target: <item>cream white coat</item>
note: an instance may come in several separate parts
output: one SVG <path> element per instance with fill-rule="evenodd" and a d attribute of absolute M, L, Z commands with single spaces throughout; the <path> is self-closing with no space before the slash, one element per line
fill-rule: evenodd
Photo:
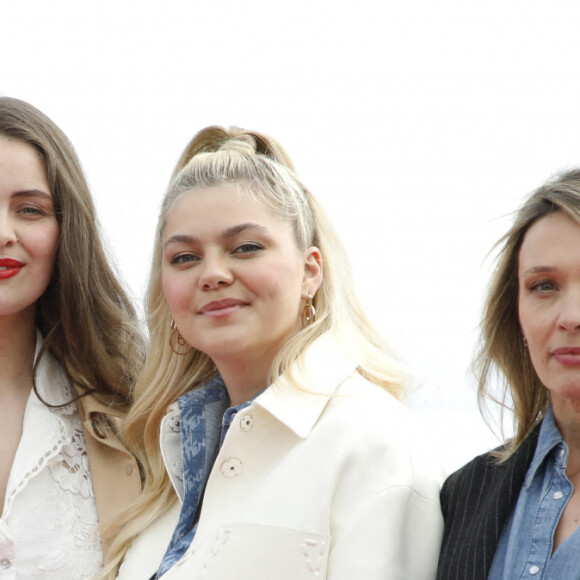
<path fill-rule="evenodd" d="M 385 391 L 362 378 L 356 371 L 356 366 L 328 335 L 321 337 L 308 349 L 305 368 L 293 368 L 295 380 L 307 390 L 300 390 L 281 378 L 235 417 L 207 482 L 199 524 L 193 543 L 180 561 L 163 576 L 163 580 L 274 580 L 326 579 L 331 580 L 429 580 L 435 577 L 443 524 L 439 506 L 440 470 L 406 408 Z M 155 573 L 177 520 L 179 509 L 172 510 L 141 534 L 128 554 L 118 576 L 119 580 L 145 580 Z M 171 475 L 181 451 L 172 446 L 167 420 L 163 423 L 161 439 L 168 470 Z M 183 493 L 179 482 L 173 477 L 178 495 Z M 166 420 L 177 410 L 171 408 Z"/>

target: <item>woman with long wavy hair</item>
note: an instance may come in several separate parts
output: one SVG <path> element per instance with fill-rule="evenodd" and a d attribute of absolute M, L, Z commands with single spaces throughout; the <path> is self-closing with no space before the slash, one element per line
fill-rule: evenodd
<path fill-rule="evenodd" d="M 143 358 L 142 342 L 132 305 L 112 269 L 103 248 L 91 196 L 76 153 L 66 136 L 49 118 L 28 103 L 8 97 L 0 97 L 0 376 L 0 575 L 27 579 L 56 578 L 60 580 L 92 578 L 101 568 L 104 558 L 101 535 L 113 515 L 140 493 L 140 476 L 137 464 L 115 436 L 132 398 L 132 387 Z"/>

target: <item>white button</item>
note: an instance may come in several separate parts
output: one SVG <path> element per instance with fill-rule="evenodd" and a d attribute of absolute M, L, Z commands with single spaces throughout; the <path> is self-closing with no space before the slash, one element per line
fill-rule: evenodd
<path fill-rule="evenodd" d="M 11 564 L 10 560 L 6 559 L 2 559 L 1 561 L 0 559 L 0 564 L 1 568 L 6 569 L 10 568 Z"/>
<path fill-rule="evenodd" d="M 180 430 L 180 414 L 175 414 L 170 417 L 168 422 L 169 424 L 170 429 L 174 432 L 179 432 Z"/>
<path fill-rule="evenodd" d="M 534 565 L 530 567 L 529 571 L 530 575 L 534 575 L 538 574 L 538 573 L 540 569 L 537 565 Z"/>
<path fill-rule="evenodd" d="M 241 417 L 240 422 L 240 427 L 242 431 L 247 431 L 251 430 L 254 424 L 253 416 L 249 415 L 245 415 Z"/>
<path fill-rule="evenodd" d="M 171 466 L 171 470 L 174 476 L 175 476 L 181 481 L 183 481 L 183 468 L 182 464 L 178 461 L 174 461 Z"/>
<path fill-rule="evenodd" d="M 553 494 L 553 498 L 554 500 L 558 500 L 562 498 L 564 494 L 560 491 L 558 491 Z"/>
<path fill-rule="evenodd" d="M 221 467 L 221 471 L 224 476 L 229 477 L 234 477 L 240 474 L 242 470 L 242 463 L 240 459 L 234 458 L 229 458 L 222 463 Z"/>

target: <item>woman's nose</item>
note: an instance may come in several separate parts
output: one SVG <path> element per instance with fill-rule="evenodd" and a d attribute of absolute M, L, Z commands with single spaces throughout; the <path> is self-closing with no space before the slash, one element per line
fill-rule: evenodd
<path fill-rule="evenodd" d="M 234 277 L 226 257 L 220 256 L 211 256 L 206 255 L 203 260 L 200 271 L 199 286 L 204 290 L 210 290 L 229 285 L 233 282 Z"/>
<path fill-rule="evenodd" d="M 561 329 L 570 332 L 575 331 L 580 329 L 580 283 L 578 287 L 573 290 L 568 291 L 561 301 L 561 310 L 559 316 L 558 324 Z"/>
<path fill-rule="evenodd" d="M 9 247 L 15 245 L 19 240 L 14 225 L 8 216 L 4 215 L 0 212 L 0 248 Z"/>

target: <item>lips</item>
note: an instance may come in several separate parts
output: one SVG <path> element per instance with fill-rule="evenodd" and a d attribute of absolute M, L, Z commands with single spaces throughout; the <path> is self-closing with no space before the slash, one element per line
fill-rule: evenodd
<path fill-rule="evenodd" d="M 247 304 L 241 300 L 228 298 L 229 299 L 224 299 L 210 302 L 205 305 L 199 310 L 199 314 L 211 317 L 223 317 L 235 312 Z"/>
<path fill-rule="evenodd" d="M 567 366 L 580 366 L 580 347 L 563 347 L 553 350 L 552 352 L 553 357 L 560 363 Z"/>
<path fill-rule="evenodd" d="M 0 258 L 0 280 L 10 278 L 14 276 L 20 272 L 22 268 L 25 264 L 18 260 L 7 258 Z"/>

